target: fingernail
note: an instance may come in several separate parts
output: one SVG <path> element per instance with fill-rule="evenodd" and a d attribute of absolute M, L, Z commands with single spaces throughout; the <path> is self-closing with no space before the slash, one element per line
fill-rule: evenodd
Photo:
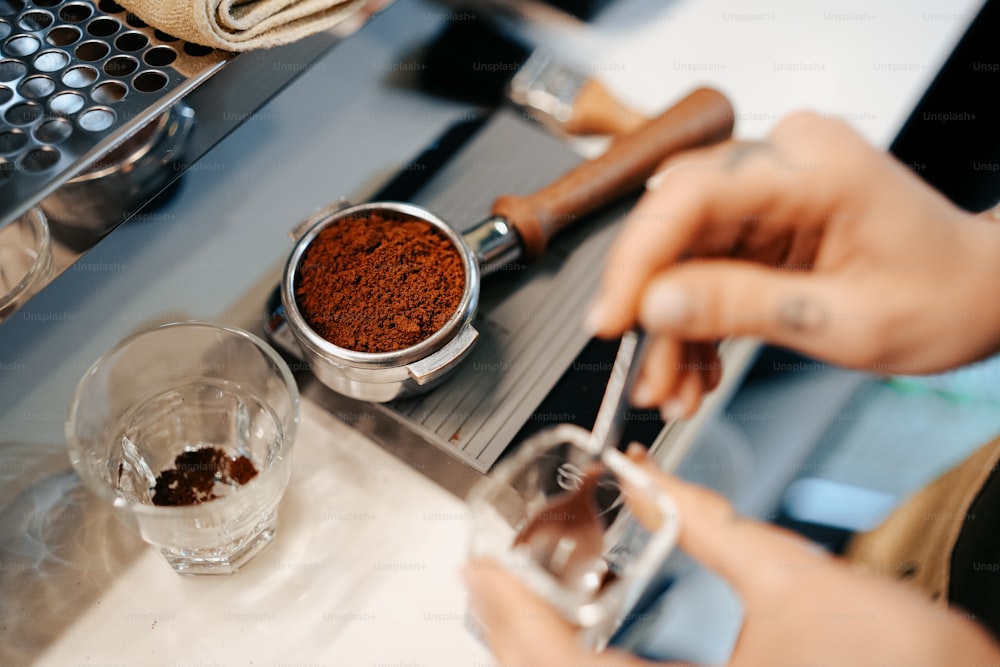
<path fill-rule="evenodd" d="M 684 406 L 682 401 L 678 399 L 670 399 L 661 406 L 660 409 L 661 416 L 664 421 L 668 423 L 678 420 L 684 416 Z"/>
<path fill-rule="evenodd" d="M 650 329 L 674 326 L 683 323 L 690 315 L 692 310 L 690 297 L 686 290 L 679 285 L 667 283 L 655 285 L 649 289 L 643 299 L 640 315 L 643 325 Z"/>
<path fill-rule="evenodd" d="M 606 310 L 602 301 L 598 300 L 591 304 L 588 311 L 585 316 L 583 325 L 586 331 L 592 335 L 600 331 L 603 327 L 606 317 Z"/>
<path fill-rule="evenodd" d="M 647 451 L 645 447 L 636 442 L 631 442 L 626 449 L 626 456 L 633 461 L 639 463 L 643 462 L 647 457 Z"/>
<path fill-rule="evenodd" d="M 632 403 L 638 407 L 646 407 L 654 404 L 655 400 L 652 388 L 648 383 L 640 379 L 632 392 Z"/>

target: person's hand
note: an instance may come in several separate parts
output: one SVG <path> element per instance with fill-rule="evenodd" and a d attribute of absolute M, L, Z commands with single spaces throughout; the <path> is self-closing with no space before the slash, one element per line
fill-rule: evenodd
<path fill-rule="evenodd" d="M 969 667 L 1000 664 L 1000 649 L 981 628 L 955 613 L 929 603 L 904 584 L 850 569 L 845 563 L 822 552 L 798 536 L 778 528 L 739 517 L 722 497 L 659 472 L 641 449 L 628 452 L 673 497 L 679 509 L 680 525 L 679 544 L 687 553 L 726 579 L 744 601 L 744 624 L 730 660 L 730 667 L 883 667 L 890 664 L 914 667 Z M 522 667 L 634 667 L 652 664 L 613 650 L 596 656 L 581 650 L 572 628 L 560 615 L 525 588 L 515 576 L 493 563 L 480 561 L 468 564 L 465 571 L 471 605 L 500 664 Z M 660 520 L 635 490 L 625 489 L 630 504 L 645 524 Z"/>
<path fill-rule="evenodd" d="M 961 211 L 886 154 L 874 149 L 844 123 L 800 112 L 784 119 L 764 142 L 730 142 L 684 154 L 667 161 L 629 217 L 607 260 L 600 293 L 587 320 L 593 333 L 613 338 L 638 322 L 651 334 L 643 373 L 632 397 L 636 405 L 659 406 L 669 418 L 691 413 L 719 376 L 712 344 L 729 335 L 750 335 L 835 364 L 887 374 L 916 374 L 940 371 L 978 359 L 1000 348 L 1000 303 L 995 294 L 1000 281 L 1000 228 L 994 223 Z"/>

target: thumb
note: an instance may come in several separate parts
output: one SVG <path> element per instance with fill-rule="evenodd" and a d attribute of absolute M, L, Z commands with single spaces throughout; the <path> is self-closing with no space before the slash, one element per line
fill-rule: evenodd
<path fill-rule="evenodd" d="M 638 318 L 645 329 L 658 334 L 689 340 L 714 340 L 734 335 L 754 336 L 817 357 L 853 365 L 864 363 L 874 353 L 869 346 L 876 342 L 863 328 L 869 326 L 874 318 L 858 316 L 864 313 L 874 314 L 868 299 L 873 290 L 852 290 L 844 280 L 813 273 L 780 271 L 748 262 L 721 259 L 691 261 L 664 272 L 650 283 L 642 295 Z"/>
<path fill-rule="evenodd" d="M 501 665 L 521 665 L 525 667 L 570 666 L 581 657 L 580 646 L 577 642 L 574 628 L 554 610 L 523 585 L 518 578 L 493 561 L 475 560 L 464 566 L 463 575 L 469 591 L 469 603 L 472 612 L 481 625 L 486 640 Z"/>
<path fill-rule="evenodd" d="M 579 629 L 571 625 L 554 609 L 529 590 L 515 575 L 493 561 L 475 560 L 464 566 L 463 575 L 469 591 L 470 608 L 481 625 L 486 639 L 500 666 L 539 667 L 694 667 L 681 665 L 656 665 L 615 650 L 609 650 L 599 655 L 590 654 L 583 650 L 577 638 Z"/>

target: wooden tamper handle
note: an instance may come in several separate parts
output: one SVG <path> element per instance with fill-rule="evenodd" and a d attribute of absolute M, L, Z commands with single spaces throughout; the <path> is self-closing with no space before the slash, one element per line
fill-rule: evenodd
<path fill-rule="evenodd" d="M 618 136 L 635 131 L 650 119 L 620 101 L 598 81 L 594 79 L 588 79 L 583 84 L 573 103 L 572 115 L 564 124 L 565 131 L 574 135 L 607 135 Z"/>
<path fill-rule="evenodd" d="M 534 258 L 542 254 L 548 241 L 558 232 L 587 214 L 639 188 L 668 156 L 680 151 L 721 141 L 731 136 L 735 116 L 732 106 L 723 94 L 713 89 L 699 88 L 658 116 L 631 133 L 619 136 L 604 154 L 592 160 L 586 161 L 535 193 L 524 196 L 506 195 L 497 198 L 493 205 L 492 214 L 503 218 L 517 230 L 527 257 Z"/>

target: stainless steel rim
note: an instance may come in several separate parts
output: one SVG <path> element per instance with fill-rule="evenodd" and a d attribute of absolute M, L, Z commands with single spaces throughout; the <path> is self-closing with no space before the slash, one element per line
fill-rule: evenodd
<path fill-rule="evenodd" d="M 289 258 L 282 276 L 281 297 L 288 325 L 300 344 L 327 360 L 339 365 L 361 369 L 377 370 L 400 367 L 426 357 L 442 347 L 473 317 L 478 303 L 479 289 L 479 266 L 472 252 L 459 234 L 442 220 L 422 207 L 400 202 L 375 202 L 346 208 L 316 222 L 297 242 Z M 430 223 L 442 232 L 454 245 L 460 254 L 465 272 L 465 284 L 462 298 L 456 311 L 442 327 L 428 338 L 413 346 L 396 351 L 380 353 L 359 352 L 334 345 L 317 334 L 308 324 L 298 309 L 294 291 L 295 281 L 300 260 L 313 239 L 325 228 L 344 219 L 363 213 L 378 210 L 385 210 Z"/>

